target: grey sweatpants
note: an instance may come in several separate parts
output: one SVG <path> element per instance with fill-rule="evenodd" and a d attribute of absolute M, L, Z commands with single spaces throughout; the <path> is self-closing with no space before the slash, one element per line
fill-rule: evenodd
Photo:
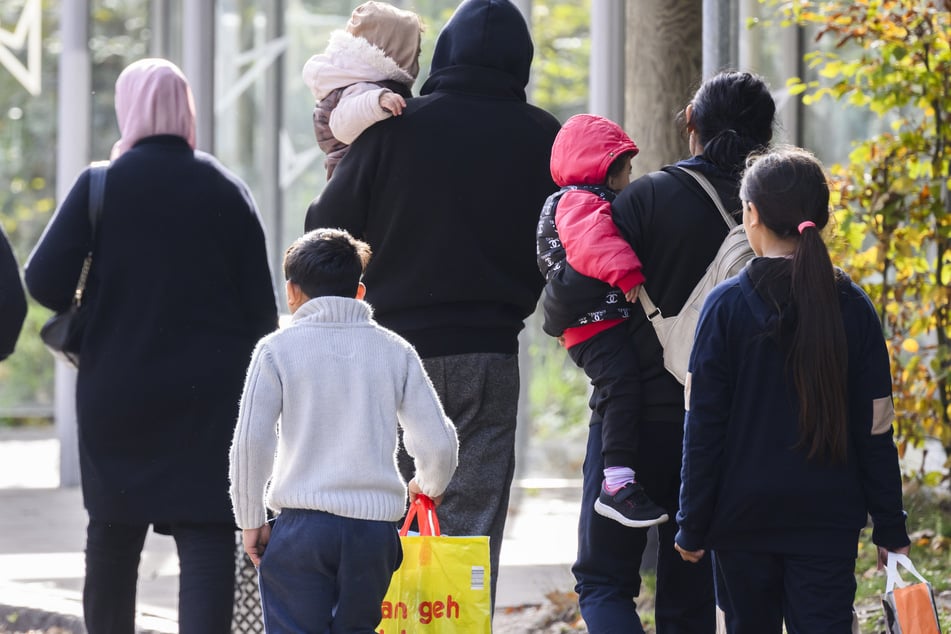
<path fill-rule="evenodd" d="M 458 466 L 437 513 L 442 534 L 458 536 L 488 535 L 490 539 L 491 595 L 494 609 L 499 559 L 515 464 L 515 438 L 519 383 L 518 356 L 491 352 L 426 358 L 423 362 L 447 415 L 455 424 L 460 444 Z M 408 479 L 413 475 L 412 462 L 401 448 L 400 463 L 404 477 Z"/>

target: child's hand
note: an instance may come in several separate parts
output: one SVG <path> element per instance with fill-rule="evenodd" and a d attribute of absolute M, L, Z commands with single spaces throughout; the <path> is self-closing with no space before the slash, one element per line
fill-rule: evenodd
<path fill-rule="evenodd" d="M 244 549 L 255 567 L 258 567 L 267 545 L 269 541 L 271 529 L 270 524 L 265 523 L 264 525 L 258 528 L 250 529 L 243 529 L 242 536 Z"/>
<path fill-rule="evenodd" d="M 419 494 L 423 494 L 416 481 L 413 477 L 408 484 L 408 488 L 410 503 L 414 503 Z M 433 500 L 434 507 L 438 507 L 441 503 L 443 499 L 442 495 L 435 497 L 429 497 Z"/>
<path fill-rule="evenodd" d="M 401 115 L 406 103 L 403 97 L 393 92 L 385 90 L 380 95 L 379 102 L 381 107 L 395 116 Z"/>
<path fill-rule="evenodd" d="M 674 547 L 684 561 L 695 563 L 699 562 L 705 554 L 705 550 L 688 551 L 684 549 L 679 545 L 675 543 Z"/>
<path fill-rule="evenodd" d="M 625 292 L 625 297 L 628 302 L 632 304 L 636 303 L 638 297 L 638 293 L 641 285 L 633 286 L 626 294 Z"/>
<path fill-rule="evenodd" d="M 878 550 L 877 570 L 882 570 L 886 567 L 887 557 L 889 550 L 880 546 L 876 549 Z M 911 545 L 893 549 L 891 552 L 908 555 Z"/>

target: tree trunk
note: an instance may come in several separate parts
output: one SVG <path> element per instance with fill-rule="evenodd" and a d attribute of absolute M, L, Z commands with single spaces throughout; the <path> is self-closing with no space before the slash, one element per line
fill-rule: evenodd
<path fill-rule="evenodd" d="M 640 152 L 633 162 L 634 177 L 652 171 L 689 155 L 686 137 L 675 121 L 676 116 L 686 105 L 700 84 L 702 68 L 702 0 L 644 0 L 628 5 L 625 71 L 625 129 L 640 148 Z"/>

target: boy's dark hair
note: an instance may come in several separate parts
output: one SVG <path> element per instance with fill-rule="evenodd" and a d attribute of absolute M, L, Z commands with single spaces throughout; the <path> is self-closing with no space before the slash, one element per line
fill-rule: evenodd
<path fill-rule="evenodd" d="M 635 156 L 636 152 L 624 152 L 615 158 L 608 168 L 605 179 L 607 181 L 621 173 L 627 166 L 626 162 Z"/>
<path fill-rule="evenodd" d="M 361 278 L 371 257 L 371 250 L 368 244 L 354 238 L 346 230 L 322 228 L 310 231 L 297 239 L 286 250 L 283 264 L 285 279 L 298 285 L 309 298 L 332 296 L 354 297 Z"/>

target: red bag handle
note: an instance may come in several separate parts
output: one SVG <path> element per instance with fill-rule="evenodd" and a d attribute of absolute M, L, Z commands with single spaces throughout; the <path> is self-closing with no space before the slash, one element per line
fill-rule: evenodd
<path fill-rule="evenodd" d="M 441 536 L 438 518 L 435 511 L 435 505 L 432 499 L 422 494 L 418 494 L 415 501 L 411 502 L 403 525 L 399 532 L 402 537 L 407 535 L 414 518 L 417 520 L 420 536 Z"/>

